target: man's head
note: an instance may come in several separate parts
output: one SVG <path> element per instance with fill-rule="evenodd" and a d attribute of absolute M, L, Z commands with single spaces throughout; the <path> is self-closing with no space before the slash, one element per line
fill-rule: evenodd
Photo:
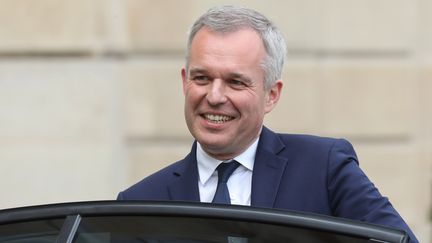
<path fill-rule="evenodd" d="M 188 52 L 186 68 L 182 69 L 183 89 L 185 96 L 185 117 L 189 130 L 207 153 L 215 158 L 222 160 L 233 158 L 246 150 L 258 137 L 261 130 L 265 114 L 271 111 L 278 101 L 282 87 L 282 82 L 280 78 L 283 62 L 283 57 L 275 61 L 268 54 L 277 52 L 274 48 L 277 44 L 267 44 L 257 28 L 264 30 L 264 26 L 274 36 L 283 43 L 283 39 L 267 19 L 256 12 L 242 8 L 228 7 L 223 7 L 211 10 L 198 20 L 191 34 Z M 274 65 L 278 67 L 278 71 L 273 70 Z M 285 47 L 281 51 L 285 56 Z"/>
<path fill-rule="evenodd" d="M 262 14 L 254 10 L 242 7 L 230 6 L 221 6 L 219 7 L 211 8 L 194 23 L 189 32 L 186 54 L 186 70 L 188 70 L 191 44 L 198 31 L 205 27 L 217 33 L 227 33 L 234 32 L 240 29 L 253 29 L 259 35 L 263 42 L 266 52 L 266 56 L 262 64 L 265 74 L 265 86 L 267 89 L 273 85 L 277 79 L 281 79 L 282 71 L 287 53 L 285 40 L 280 32 L 275 25 Z"/>

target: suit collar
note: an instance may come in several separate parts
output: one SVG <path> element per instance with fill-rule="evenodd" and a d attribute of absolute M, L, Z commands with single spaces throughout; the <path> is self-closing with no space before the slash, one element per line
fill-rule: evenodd
<path fill-rule="evenodd" d="M 274 204 L 282 177 L 288 160 L 287 158 L 278 156 L 278 154 L 286 147 L 275 133 L 263 126 L 263 129 L 261 133 L 256 155 L 252 179 L 252 183 L 251 204 L 252 206 L 272 208 Z"/>
<path fill-rule="evenodd" d="M 281 151 L 285 149 L 285 145 L 283 143 L 275 133 L 265 127 L 263 127 L 257 149 L 253 171 L 252 180 L 251 206 L 273 208 L 280 183 L 288 160 L 287 158 L 278 156 Z M 179 201 L 200 201 L 198 185 L 198 173 L 196 155 L 196 142 L 194 142 L 190 153 L 181 161 L 181 165 L 173 172 L 173 176 L 178 178 L 168 186 L 170 200 Z"/>
<path fill-rule="evenodd" d="M 178 178 L 174 182 L 169 185 L 168 188 L 170 200 L 177 201 L 200 201 L 198 185 L 198 173 L 196 157 L 196 142 L 194 142 L 190 153 L 180 162 L 181 166 L 180 166 L 173 172 L 173 176 Z"/>

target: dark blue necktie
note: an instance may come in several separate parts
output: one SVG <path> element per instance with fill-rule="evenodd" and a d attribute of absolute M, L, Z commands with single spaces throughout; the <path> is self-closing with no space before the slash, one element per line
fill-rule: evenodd
<path fill-rule="evenodd" d="M 240 164 L 236 161 L 232 160 L 234 161 L 227 163 L 222 163 L 217 167 L 218 177 L 218 183 L 215 195 L 212 202 L 214 203 L 225 204 L 231 204 L 230 197 L 227 185 L 227 182 L 232 173 L 233 173 Z"/>

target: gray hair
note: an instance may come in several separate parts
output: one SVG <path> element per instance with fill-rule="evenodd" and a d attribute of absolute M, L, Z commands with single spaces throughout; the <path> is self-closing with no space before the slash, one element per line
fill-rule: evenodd
<path fill-rule="evenodd" d="M 267 54 L 261 65 L 264 71 L 265 75 L 264 85 L 265 89 L 269 89 L 275 84 L 276 80 L 280 79 L 282 75 L 282 71 L 287 53 L 286 43 L 281 33 L 273 23 L 260 13 L 254 10 L 242 7 L 230 6 L 221 6 L 217 7 L 211 8 L 194 23 L 189 32 L 186 55 L 186 70 L 189 71 L 189 61 L 191 45 L 194 37 L 201 28 L 206 27 L 213 31 L 221 33 L 227 33 L 234 32 L 241 29 L 248 28 L 252 29 L 258 33 L 262 40 Z"/>

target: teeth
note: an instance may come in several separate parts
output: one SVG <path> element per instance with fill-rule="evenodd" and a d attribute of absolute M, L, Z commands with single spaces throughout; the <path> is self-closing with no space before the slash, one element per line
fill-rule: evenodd
<path fill-rule="evenodd" d="M 233 119 L 232 117 L 228 116 L 221 115 L 205 114 L 205 118 L 210 121 L 216 123 L 222 123 Z"/>

